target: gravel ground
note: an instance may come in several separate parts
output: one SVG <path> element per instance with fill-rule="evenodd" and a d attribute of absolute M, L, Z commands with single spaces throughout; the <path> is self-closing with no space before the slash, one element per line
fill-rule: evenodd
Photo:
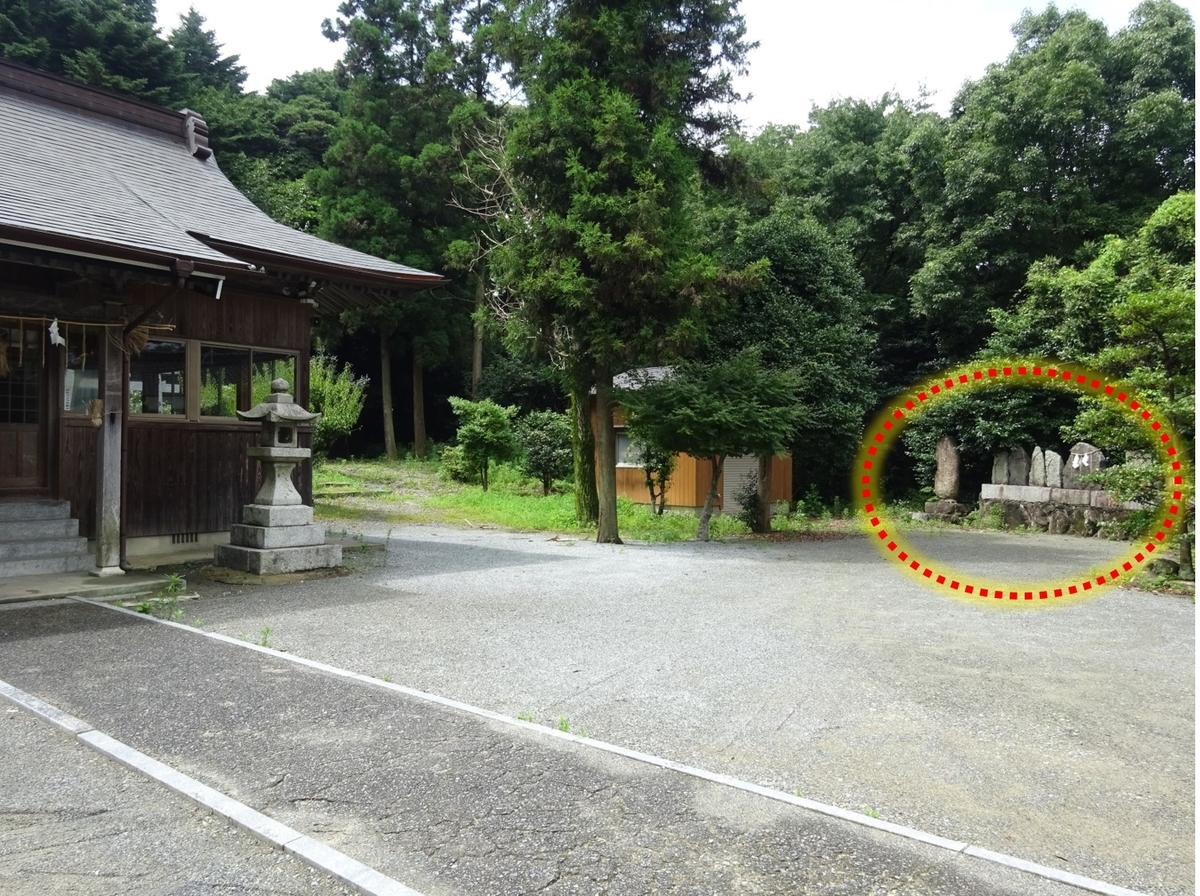
<path fill-rule="evenodd" d="M 1089 601 L 1050 607 L 999 607 L 950 599 L 903 576 L 862 537 L 816 542 L 602 546 L 566 538 L 437 527 L 382 527 L 371 532 L 389 536 L 387 553 L 351 556 L 358 575 L 272 588 L 200 584 L 201 599 L 185 606 L 186 621 L 248 640 L 268 639 L 271 646 L 509 714 L 552 725 L 858 811 L 869 808 L 886 819 L 1149 893 L 1193 893 L 1195 863 L 1194 604 L 1187 599 L 1109 587 Z M 1125 549 L 1110 542 L 1009 534 L 910 536 L 928 554 L 979 574 L 1025 583 L 1089 568 Z"/>

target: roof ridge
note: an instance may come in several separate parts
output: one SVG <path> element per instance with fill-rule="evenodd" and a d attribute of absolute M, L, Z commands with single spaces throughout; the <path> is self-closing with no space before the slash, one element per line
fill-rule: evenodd
<path fill-rule="evenodd" d="M 4 58 L 0 58 L 0 90 L 30 96 L 39 102 L 97 119 L 119 122 L 126 126 L 131 125 L 159 136 L 187 146 L 187 127 L 188 115 L 135 97 L 128 96 L 73 80 Z"/>

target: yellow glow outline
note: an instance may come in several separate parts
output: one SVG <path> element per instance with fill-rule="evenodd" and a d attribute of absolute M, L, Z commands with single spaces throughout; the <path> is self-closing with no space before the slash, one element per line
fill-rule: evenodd
<path fill-rule="evenodd" d="M 906 390 L 879 413 L 867 428 L 855 462 L 852 487 L 856 505 L 867 522 L 867 530 L 884 556 L 899 564 L 911 578 L 961 599 L 998 606 L 1041 606 L 1071 602 L 1094 596 L 1099 589 L 1130 577 L 1159 550 L 1169 545 L 1191 489 L 1192 479 L 1184 445 L 1162 414 L 1138 399 L 1128 389 L 1099 371 L 1046 359 L 995 359 L 957 367 Z M 1009 586 L 981 581 L 980 577 L 963 574 L 945 565 L 930 565 L 923 555 L 908 549 L 897 538 L 894 525 L 889 523 L 880 503 L 883 496 L 879 483 L 888 454 L 907 423 L 944 396 L 1007 384 L 1016 385 L 1034 384 L 1066 389 L 1108 401 L 1145 426 L 1155 438 L 1156 459 L 1168 469 L 1163 500 L 1155 509 L 1156 522 L 1126 555 L 1087 571 L 1086 575 L 1031 585 Z"/>

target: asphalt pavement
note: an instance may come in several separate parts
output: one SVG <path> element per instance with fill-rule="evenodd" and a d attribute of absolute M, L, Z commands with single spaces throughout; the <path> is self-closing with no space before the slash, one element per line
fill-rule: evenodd
<path fill-rule="evenodd" d="M 1016 613 L 949 599 L 900 577 L 860 539 L 805 543 L 611 547 L 542 536 L 413 527 L 391 532 L 387 553 L 350 555 L 356 575 L 284 586 L 199 585 L 200 599 L 183 603 L 187 630 L 76 602 L 0 612 L 0 679 L 85 721 L 89 726 L 422 893 L 1077 893 L 1081 890 L 1012 867 L 1024 860 L 1146 893 L 1190 893 L 1194 887 L 1194 606 L 1187 600 L 1113 588 L 1090 602 Z M 987 539 L 930 544 L 1002 575 L 1045 576 L 1047 564 L 1086 565 L 1115 549 L 1100 542 Z M 30 770 L 50 767 L 50 751 L 18 739 L 4 775 L 22 783 L 22 805 L 38 804 Z M 297 877 L 267 885 L 245 877 L 247 891 L 337 892 L 343 884 L 267 854 Z M 0 849 L 5 892 L 45 892 L 24 856 Z M 221 841 L 244 849 L 220 865 L 231 869 L 263 848 L 234 830 Z M 57 763 L 85 782 L 104 763 L 71 761 L 69 738 Z M 185 892 L 163 867 L 163 883 L 88 892 Z M 137 813 L 146 786 L 99 800 Z M 473 711 L 408 692 L 409 687 L 482 708 Z M 190 831 L 198 809 L 166 810 Z M 301 656 L 375 680 L 296 663 Z M 55 839 L 43 819 L 26 833 Z M 194 880 L 225 879 L 198 864 Z M 1007 865 L 988 859 L 987 850 L 1014 857 Z"/>

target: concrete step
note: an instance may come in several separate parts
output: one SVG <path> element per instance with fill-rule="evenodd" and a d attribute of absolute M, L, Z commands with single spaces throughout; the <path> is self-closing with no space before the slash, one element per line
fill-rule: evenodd
<path fill-rule="evenodd" d="M 0 501 L 0 577 L 37 576 L 88 571 L 94 568 L 94 560 L 89 552 L 86 538 L 79 535 L 78 521 L 70 517 L 70 502 L 32 498 Z"/>
<path fill-rule="evenodd" d="M 73 536 L 37 539 L 27 539 L 4 541 L 0 542 L 0 561 L 27 559 L 33 559 L 50 555 L 61 555 L 65 556 L 81 554 L 89 556 L 87 539 L 77 535 Z"/>
<path fill-rule="evenodd" d="M 55 519 L 33 519 L 0 521 L 0 542 L 8 541 L 72 537 L 79 535 L 78 522 L 70 517 Z"/>
<path fill-rule="evenodd" d="M 90 554 L 57 555 L 0 561 L 0 578 L 19 576 L 49 575 L 53 574 L 86 571 L 94 568 L 94 561 Z"/>
<path fill-rule="evenodd" d="M 0 501 L 0 522 L 32 520 L 61 519 L 66 519 L 70 517 L 70 502 L 47 499 L 12 499 Z"/>

